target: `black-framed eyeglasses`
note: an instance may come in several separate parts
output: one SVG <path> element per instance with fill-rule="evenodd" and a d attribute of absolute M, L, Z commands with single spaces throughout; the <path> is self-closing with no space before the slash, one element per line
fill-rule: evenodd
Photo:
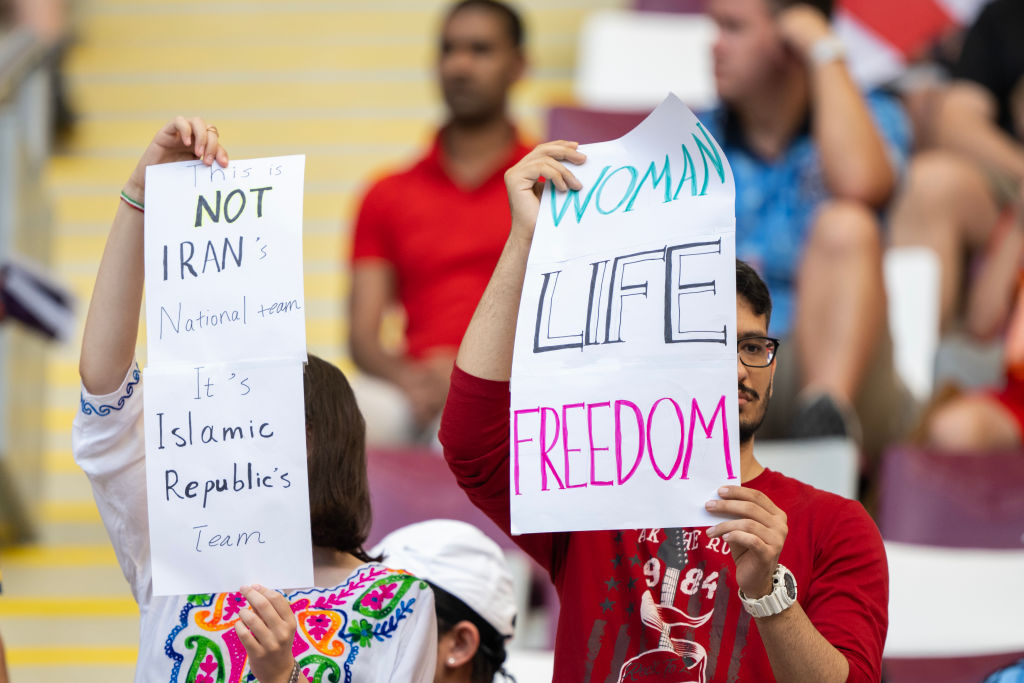
<path fill-rule="evenodd" d="M 752 336 L 743 338 L 737 340 L 738 357 L 741 363 L 748 367 L 759 368 L 770 366 L 774 360 L 780 343 L 779 339 L 763 336 Z"/>

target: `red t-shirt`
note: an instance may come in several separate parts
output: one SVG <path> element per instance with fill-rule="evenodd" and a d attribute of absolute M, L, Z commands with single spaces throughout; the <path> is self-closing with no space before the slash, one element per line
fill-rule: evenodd
<path fill-rule="evenodd" d="M 352 263 L 379 258 L 391 264 L 396 274 L 398 298 L 406 313 L 406 353 L 413 357 L 421 357 L 434 348 L 457 348 L 500 255 L 508 235 L 510 218 L 503 174 L 531 149 L 517 140 L 511 148 L 507 161 L 477 188 L 467 190 L 456 185 L 443 169 L 439 136 L 428 154 L 408 170 L 383 178 L 372 186 L 364 197 L 355 225 Z"/>
<path fill-rule="evenodd" d="M 755 622 L 740 604 L 728 545 L 719 539 L 707 539 L 706 528 L 677 528 L 514 535 L 513 540 L 549 571 L 562 603 L 555 644 L 554 681 L 574 682 L 638 681 L 685 682 L 738 681 L 762 683 L 775 680 Z M 846 657 L 850 666 L 849 681 L 880 681 L 882 652 L 887 629 L 888 569 L 879 531 L 860 504 L 816 489 L 768 469 L 745 485 L 763 492 L 787 513 L 789 532 L 779 561 L 796 576 L 799 602 L 818 631 Z M 509 531 L 509 383 L 482 380 L 455 368 L 439 435 L 450 467 L 469 498 L 503 529 Z"/>

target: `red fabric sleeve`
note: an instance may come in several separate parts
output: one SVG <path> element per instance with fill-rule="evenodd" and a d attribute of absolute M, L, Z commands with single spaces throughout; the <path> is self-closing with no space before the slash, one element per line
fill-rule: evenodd
<path fill-rule="evenodd" d="M 473 504 L 480 509 L 506 533 L 510 534 L 509 433 L 509 410 L 510 402 L 509 383 L 482 379 L 466 373 L 457 366 L 453 369 L 450 389 L 442 418 L 439 438 L 444 447 L 445 458 L 459 485 L 466 493 Z M 550 573 L 552 569 L 553 534 L 523 534 L 509 537 Z"/>
<path fill-rule="evenodd" d="M 847 658 L 849 665 L 848 683 L 875 683 L 881 679 L 881 662 L 888 624 L 888 569 L 883 542 L 876 525 L 856 501 L 841 501 L 833 513 L 822 517 L 831 527 L 823 530 L 816 547 L 815 570 L 807 600 L 801 602 L 808 616 L 822 635 Z"/>
<path fill-rule="evenodd" d="M 378 258 L 388 260 L 393 260 L 390 252 L 386 213 L 389 203 L 387 199 L 387 189 L 384 182 L 378 182 L 371 187 L 362 200 L 355 223 L 351 256 L 351 261 L 355 262 L 364 259 Z"/>

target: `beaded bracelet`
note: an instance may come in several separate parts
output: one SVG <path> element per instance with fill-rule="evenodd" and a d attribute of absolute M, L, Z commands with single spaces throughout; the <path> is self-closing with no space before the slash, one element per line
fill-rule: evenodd
<path fill-rule="evenodd" d="M 144 212 L 144 204 L 130 197 L 123 191 L 121 191 L 120 196 L 121 200 L 131 207 L 141 212 Z"/>
<path fill-rule="evenodd" d="M 295 661 L 289 679 L 289 683 L 298 683 L 300 674 L 300 669 L 299 665 L 297 661 Z"/>

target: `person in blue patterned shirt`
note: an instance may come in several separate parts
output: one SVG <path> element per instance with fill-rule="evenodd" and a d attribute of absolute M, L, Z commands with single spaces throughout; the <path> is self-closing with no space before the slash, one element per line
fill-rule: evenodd
<path fill-rule="evenodd" d="M 897 100 L 881 93 L 861 94 L 845 66 L 842 45 L 830 30 L 830 0 L 708 0 L 708 12 L 720 31 L 713 48 L 715 82 L 721 105 L 701 118 L 724 149 L 736 179 L 737 257 L 753 265 L 767 282 L 776 306 L 770 333 L 785 339 L 780 352 L 794 356 L 792 375 L 776 377 L 775 394 L 798 399 L 774 401 L 763 431 L 772 436 L 863 436 L 863 444 L 871 453 L 910 423 L 912 402 L 893 374 L 881 264 L 883 238 L 878 213 L 889 200 L 909 149 L 909 124 Z"/>

